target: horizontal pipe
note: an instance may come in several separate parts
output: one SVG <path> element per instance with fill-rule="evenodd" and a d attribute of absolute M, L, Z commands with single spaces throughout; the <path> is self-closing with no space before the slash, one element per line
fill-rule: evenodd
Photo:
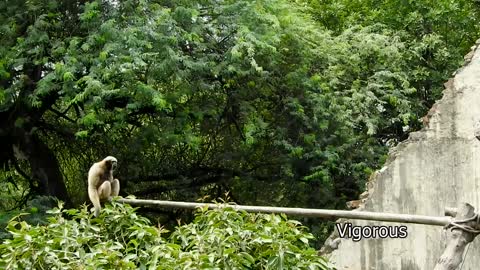
<path fill-rule="evenodd" d="M 295 208 L 283 207 L 250 206 L 231 204 L 195 203 L 189 202 L 153 200 L 137 199 L 128 199 L 122 198 L 117 200 L 123 203 L 127 203 L 133 205 L 152 205 L 169 208 L 194 209 L 201 207 L 207 207 L 210 209 L 214 209 L 228 207 L 238 210 L 243 210 L 247 212 L 272 213 L 303 216 L 327 218 L 340 218 L 378 221 L 404 223 L 422 224 L 427 225 L 444 226 L 448 224 L 452 221 L 452 217 L 438 217 L 419 215 L 384 213 L 361 211 L 334 210 L 324 209 Z"/>

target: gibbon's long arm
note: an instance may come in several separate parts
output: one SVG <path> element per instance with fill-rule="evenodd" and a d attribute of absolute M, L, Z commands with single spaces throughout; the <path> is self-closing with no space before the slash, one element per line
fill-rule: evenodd
<path fill-rule="evenodd" d="M 99 214 L 101 209 L 101 206 L 98 192 L 96 188 L 89 185 L 88 190 L 88 194 L 91 201 L 94 206 L 95 212 L 95 217 L 98 217 Z"/>

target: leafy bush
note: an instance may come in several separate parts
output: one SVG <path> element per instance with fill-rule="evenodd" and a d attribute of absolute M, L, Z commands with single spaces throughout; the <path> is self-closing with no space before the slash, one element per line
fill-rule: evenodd
<path fill-rule="evenodd" d="M 0 244 L 4 238 L 11 238 L 11 234 L 8 232 L 6 230 L 9 220 L 16 216 L 18 220 L 23 220 L 30 224 L 36 225 L 39 224 L 43 225 L 48 224 L 47 218 L 48 216 L 47 211 L 55 207 L 56 201 L 53 197 L 45 196 L 35 196 L 34 198 L 26 202 L 26 207 L 20 210 L 0 211 Z M 23 213 L 29 213 L 27 214 L 21 214 Z"/>
<path fill-rule="evenodd" d="M 299 222 L 287 219 L 284 215 L 251 214 L 235 210 L 227 206 L 219 210 L 198 209 L 193 223 L 180 226 L 167 238 L 161 236 L 167 231 L 160 227 L 152 226 L 147 218 L 138 215 L 131 206 L 112 201 L 111 206 L 106 206 L 98 218 L 93 218 L 86 206 L 80 209 L 63 209 L 61 204 L 50 213 L 49 224 L 33 226 L 14 217 L 9 223 L 7 228 L 14 238 L 6 240 L 0 247 L 0 268 L 5 269 L 161 269 L 308 269 L 332 269 L 331 265 L 324 259 L 318 256 L 315 250 L 308 245 L 313 236 L 306 232 Z"/>

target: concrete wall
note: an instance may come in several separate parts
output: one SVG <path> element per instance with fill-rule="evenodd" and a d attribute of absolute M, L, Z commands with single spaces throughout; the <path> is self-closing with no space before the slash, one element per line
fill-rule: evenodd
<path fill-rule="evenodd" d="M 466 63 L 446 85 L 443 98 L 429 111 L 429 124 L 421 131 L 412 133 L 409 138 L 391 151 L 389 160 L 385 166 L 373 176 L 368 185 L 368 196 L 359 210 L 383 212 L 443 216 L 445 207 L 456 207 L 459 202 L 469 202 L 480 212 L 480 141 L 474 137 L 474 126 L 480 119 L 480 49 L 473 47 L 471 53 L 466 56 Z M 422 225 L 408 225 L 408 235 L 407 239 L 364 239 L 356 243 L 349 239 L 341 239 L 338 248 L 330 254 L 330 260 L 340 269 L 375 269 L 379 270 L 398 269 L 406 270 L 432 269 L 446 246 L 446 233 L 442 227 Z M 480 270 L 480 240 L 478 236 L 469 248 L 462 270 Z M 389 226 L 402 224 L 355 221 L 349 221 L 356 225 L 385 225 Z"/>

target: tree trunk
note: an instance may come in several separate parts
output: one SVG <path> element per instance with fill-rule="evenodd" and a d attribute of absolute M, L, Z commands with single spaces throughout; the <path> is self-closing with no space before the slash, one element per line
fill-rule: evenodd
<path fill-rule="evenodd" d="M 67 191 L 66 186 L 55 155 L 43 141 L 38 136 L 35 132 L 27 132 L 22 129 L 17 129 L 17 134 L 22 133 L 17 136 L 17 143 L 15 146 L 21 153 L 24 159 L 26 159 L 30 165 L 32 180 L 39 182 L 38 190 L 41 195 L 53 196 L 65 202 L 66 207 L 72 206 L 71 201 Z"/>

